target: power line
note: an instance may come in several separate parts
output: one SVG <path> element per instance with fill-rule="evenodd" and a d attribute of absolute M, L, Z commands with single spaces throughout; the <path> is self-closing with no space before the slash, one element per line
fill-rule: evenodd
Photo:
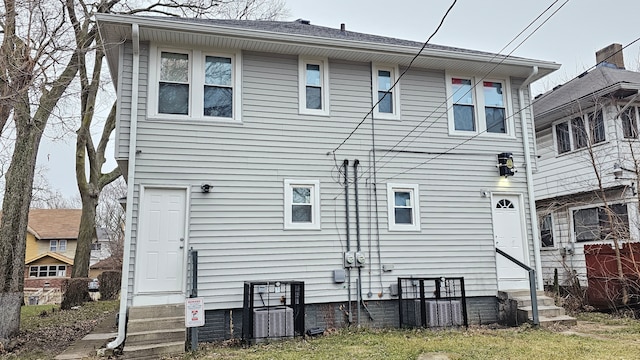
<path fill-rule="evenodd" d="M 551 14 L 516 46 L 511 52 L 503 57 L 503 59 L 492 68 L 489 73 L 475 83 L 473 87 L 467 91 L 467 93 L 475 88 L 481 82 L 510 55 L 516 50 L 536 32 L 562 8 L 571 0 L 567 0 Z M 475 134 L 469 138 L 426 161 L 414 167 L 408 169 L 391 177 L 384 179 L 385 180 L 391 179 L 415 169 L 452 151 L 481 135 L 488 131 L 484 130 Z M 435 124 L 437 120 L 441 119 L 445 115 L 441 115 L 433 121 L 417 136 L 408 144 L 403 147 L 403 150 L 405 148 L 421 135 Z M 553 3 L 539 16 L 535 19 L 521 32 L 509 43 L 511 43 L 553 6 L 558 0 Z M 523 110 L 527 109 L 532 105 L 529 105 L 505 119 L 505 121 L 510 119 L 521 113 Z M 396 157 L 399 153 L 395 153 L 390 159 L 379 167 L 382 168 Z M 426 116 L 424 120 L 413 129 L 410 133 L 423 124 L 430 116 Z M 440 108 L 444 103 L 440 104 L 436 110 Z M 407 138 L 407 134 L 400 142 Z M 449 109 L 447 106 L 447 113 Z M 436 111 L 434 110 L 431 114 L 432 114 Z M 398 142 L 394 147 L 400 143 Z"/>
<path fill-rule="evenodd" d="M 454 0 L 442 18 L 438 26 L 435 30 L 423 44 L 421 48 L 418 52 L 412 59 L 407 67 L 398 77 L 392 85 L 388 90 L 371 108 L 368 112 L 363 118 L 350 133 L 337 147 L 333 149 L 333 153 L 340 149 L 340 147 L 346 143 L 373 112 L 375 108 L 396 86 L 400 80 L 411 67 L 414 62 L 419 56 L 426 47 L 431 39 L 435 36 L 442 26 L 446 18 L 457 2 L 457 0 Z"/>
<path fill-rule="evenodd" d="M 526 38 L 508 54 L 502 57 L 502 60 L 493 66 L 493 68 L 479 80 L 470 89 L 466 91 L 464 95 L 475 89 L 479 83 L 483 81 L 488 76 L 516 50 L 536 31 L 570 0 L 567 0 L 552 14 Z M 533 20 L 496 54 L 489 60 L 489 65 L 495 59 L 509 46 L 537 21 L 556 4 L 560 0 L 556 0 Z M 392 146 L 390 150 L 394 150 L 399 145 L 428 120 L 437 110 L 441 109 L 443 105 L 447 104 L 448 100 L 455 95 L 455 93 L 450 95 L 447 99 L 437 107 L 418 124 L 401 139 Z M 405 149 L 434 125 L 436 121 L 442 118 L 442 115 L 437 118 L 409 142 L 401 148 Z M 395 158 L 398 154 L 397 152 L 393 157 L 380 166 L 382 167 Z M 381 160 L 386 157 L 387 152 L 379 159 Z M 446 111 L 450 110 L 447 106 Z"/>

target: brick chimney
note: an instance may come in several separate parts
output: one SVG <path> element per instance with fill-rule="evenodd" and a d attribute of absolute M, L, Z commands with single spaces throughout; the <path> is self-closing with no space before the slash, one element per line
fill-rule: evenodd
<path fill-rule="evenodd" d="M 614 43 L 600 50 L 596 51 L 596 62 L 597 66 L 606 66 L 621 69 L 625 69 L 622 48 L 621 44 Z"/>

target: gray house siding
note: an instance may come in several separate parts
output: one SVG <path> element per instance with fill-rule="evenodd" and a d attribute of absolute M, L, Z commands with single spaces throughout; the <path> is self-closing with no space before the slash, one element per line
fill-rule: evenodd
<path fill-rule="evenodd" d="M 439 70 L 410 69 L 400 83 L 401 120 L 376 120 L 377 194 L 378 234 L 375 230 L 376 205 L 372 185 L 371 123 L 368 119 L 334 157 L 329 153 L 349 133 L 371 108 L 370 64 L 329 59 L 331 117 L 298 114 L 298 60 L 296 56 L 246 52 L 242 56 L 242 124 L 146 119 L 148 50 L 146 45 L 142 48 L 138 114 L 134 205 L 138 203 L 141 186 L 187 186 L 191 189 L 188 212 L 188 246 L 199 251 L 199 295 L 203 296 L 208 310 L 232 309 L 241 307 L 243 281 L 294 279 L 305 281 L 307 304 L 344 302 L 347 297 L 346 284 L 334 284 L 331 277 L 332 270 L 343 268 L 342 257 L 345 250 L 344 197 L 338 169 L 344 158 L 361 162 L 360 201 L 362 247 L 367 255 L 367 264 L 363 272 L 363 293 L 371 292 L 374 299 L 391 300 L 388 287 L 400 276 L 465 276 L 468 297 L 495 296 L 497 290 L 491 204 L 490 198 L 481 196 L 481 191 L 523 194 L 529 251 L 533 260 L 533 249 L 525 173 L 523 169 L 510 179 L 508 187 L 501 186 L 496 166 L 498 152 L 512 151 L 519 167 L 524 161 L 519 114 L 514 116 L 516 138 L 499 138 L 449 136 L 446 112 L 445 73 Z M 283 179 L 308 179 L 320 181 L 321 211 L 321 230 L 283 230 Z M 388 231 L 386 183 L 418 183 L 420 190 L 421 232 Z M 129 149 L 126 119 L 130 117 L 130 106 L 122 102 L 117 155 L 126 159 Z M 134 207 L 132 229 L 131 275 L 135 264 L 135 250 L 138 213 Z M 355 248 L 355 199 L 351 188 L 351 243 Z M 122 97 L 129 100 L 131 76 L 122 76 Z M 517 80 L 511 83 L 513 113 L 518 114 Z M 420 127 L 408 140 L 414 140 L 409 146 L 395 145 L 414 127 Z M 131 52 L 129 43 L 125 47 L 125 72 L 130 72 Z M 205 182 L 213 185 L 212 193 L 202 194 L 198 188 Z M 382 264 L 395 266 L 392 272 L 381 272 Z M 135 278 L 131 276 L 129 290 L 132 295 Z"/>

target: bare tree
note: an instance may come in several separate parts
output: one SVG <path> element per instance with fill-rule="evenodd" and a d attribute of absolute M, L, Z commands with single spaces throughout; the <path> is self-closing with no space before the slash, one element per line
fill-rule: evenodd
<path fill-rule="evenodd" d="M 103 188 L 121 175 L 119 167 L 103 173 L 102 168 L 105 163 L 105 152 L 110 136 L 115 128 L 116 120 L 116 104 L 112 105 L 111 110 L 104 123 L 97 147 L 93 142 L 91 131 L 95 116 L 96 103 L 103 79 L 102 75 L 104 52 L 92 18 L 94 13 L 107 11 L 128 14 L 137 14 L 142 13 L 172 16 L 184 16 L 210 18 L 215 17 L 230 17 L 246 19 L 274 19 L 284 14 L 284 3 L 280 0 L 254 0 L 186 1 L 178 3 L 170 0 L 164 0 L 151 3 L 141 3 L 137 8 L 133 2 L 103 0 L 93 6 L 92 13 L 67 1 L 67 10 L 73 26 L 77 48 L 82 50 L 79 54 L 80 103 L 82 116 L 80 125 L 77 131 L 76 152 L 76 177 L 82 203 L 82 213 L 72 277 L 88 277 L 91 243 L 97 238 L 95 222 L 98 199 Z"/>
<path fill-rule="evenodd" d="M 125 220 L 125 212 L 121 203 L 126 196 L 126 184 L 122 178 L 118 178 L 117 180 L 104 187 L 100 195 L 100 200 L 97 208 L 96 225 L 106 230 L 109 242 L 108 245 L 108 251 L 115 264 L 120 267 L 122 266 L 123 247 Z"/>

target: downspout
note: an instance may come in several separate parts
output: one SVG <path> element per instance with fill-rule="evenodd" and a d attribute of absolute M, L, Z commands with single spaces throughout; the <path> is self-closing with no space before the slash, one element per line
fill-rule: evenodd
<path fill-rule="evenodd" d="M 349 191 L 348 170 L 349 160 L 345 159 L 343 162 L 344 174 L 344 181 L 345 203 L 345 214 L 346 236 L 346 252 L 350 252 L 350 220 L 349 197 Z M 346 267 L 347 276 L 348 300 L 348 321 L 350 325 L 353 321 L 352 316 L 351 289 L 351 271 L 349 267 Z M 343 256 L 347 256 L 344 253 Z"/>
<path fill-rule="evenodd" d="M 518 90 L 519 94 L 519 104 L 521 112 L 521 123 L 523 138 L 527 187 L 529 207 L 533 242 L 537 285 L 538 290 L 543 290 L 543 283 L 540 253 L 540 245 L 538 239 L 538 228 L 535 201 L 534 186 L 533 181 L 529 141 L 528 128 L 525 113 L 524 89 L 529 89 L 529 86 L 533 79 L 538 73 L 539 70 L 537 66 L 533 66 L 530 74 L 525 80 Z M 535 126 L 533 114 L 533 110 L 529 109 L 532 121 L 532 125 L 535 134 Z"/>
<path fill-rule="evenodd" d="M 128 161 L 127 198 L 125 229 L 125 234 L 123 248 L 123 263 L 121 279 L 120 302 L 118 328 L 117 338 L 107 344 L 107 349 L 113 349 L 119 346 L 125 339 L 125 334 L 127 319 L 127 307 L 131 248 L 132 226 L 134 190 L 136 149 L 138 106 L 139 68 L 140 47 L 139 28 L 138 24 L 133 23 L 132 28 L 133 62 L 131 104 L 130 135 Z"/>

